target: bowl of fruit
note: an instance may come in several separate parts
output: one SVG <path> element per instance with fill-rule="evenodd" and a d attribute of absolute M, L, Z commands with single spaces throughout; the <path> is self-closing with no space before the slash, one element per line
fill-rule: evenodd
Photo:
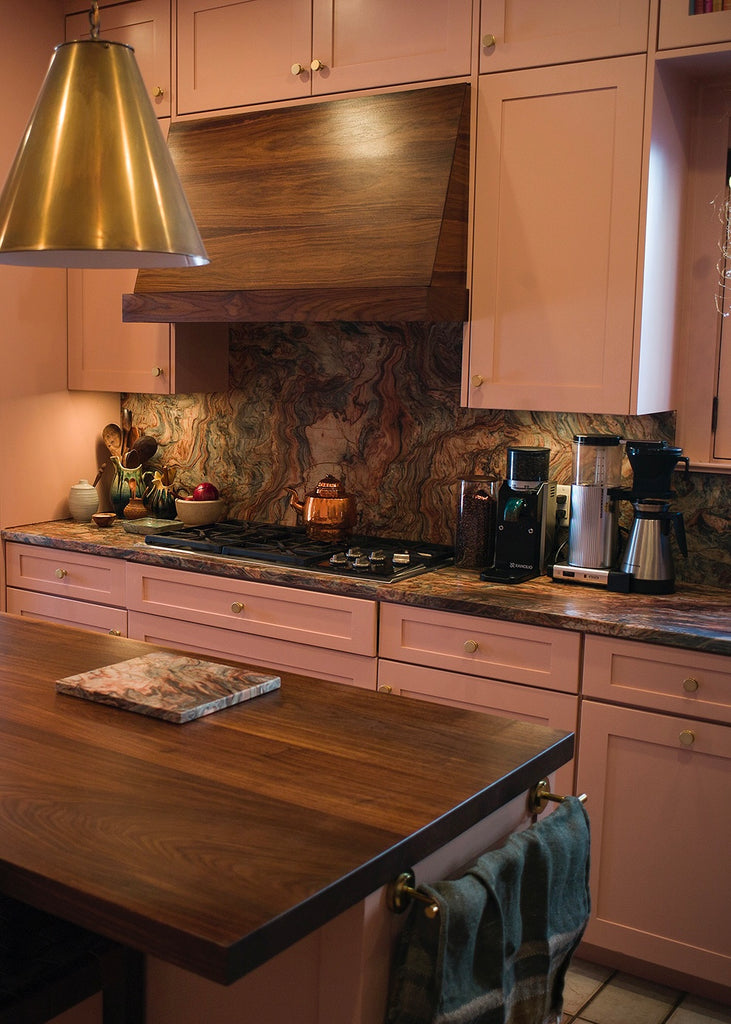
<path fill-rule="evenodd" d="M 204 526 L 215 522 L 222 517 L 224 510 L 224 502 L 220 499 L 218 489 L 211 483 L 204 481 L 196 486 L 192 493 L 184 498 L 177 498 L 175 503 L 177 517 L 185 526 Z"/>

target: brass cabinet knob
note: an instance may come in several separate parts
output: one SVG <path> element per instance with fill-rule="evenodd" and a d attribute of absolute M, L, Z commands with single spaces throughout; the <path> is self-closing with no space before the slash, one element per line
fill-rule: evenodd
<path fill-rule="evenodd" d="M 298 62 L 296 62 L 291 65 L 291 71 L 292 75 L 297 76 L 301 74 L 306 71 L 305 66 Z"/>
<path fill-rule="evenodd" d="M 151 375 L 154 377 L 158 377 L 162 375 L 163 369 L 158 366 L 154 366 L 151 371 Z"/>
<path fill-rule="evenodd" d="M 236 601 L 231 604 L 231 611 L 235 614 L 240 614 L 244 609 L 244 602 Z"/>
<path fill-rule="evenodd" d="M 65 578 L 68 574 L 67 569 L 59 568 L 55 570 L 55 576 L 60 580 Z"/>
<path fill-rule="evenodd" d="M 121 636 L 122 634 L 121 630 L 117 629 L 109 629 L 107 634 L 114 636 Z"/>
<path fill-rule="evenodd" d="M 693 677 L 688 677 L 683 680 L 683 688 L 686 692 L 691 693 L 697 691 L 699 688 L 699 684 L 698 680 Z"/>
<path fill-rule="evenodd" d="M 474 374 L 471 378 L 471 385 L 476 388 L 481 386 L 484 382 L 484 377 L 478 374 Z"/>
<path fill-rule="evenodd" d="M 393 692 L 391 686 L 387 684 L 383 684 L 378 686 L 378 692 L 389 694 Z"/>
<path fill-rule="evenodd" d="M 468 640 L 464 642 L 463 647 L 465 653 L 470 654 L 476 653 L 479 647 L 478 642 L 472 640 Z"/>
<path fill-rule="evenodd" d="M 158 85 L 153 88 L 152 93 L 154 97 L 158 98 L 163 96 L 165 92 L 164 87 Z"/>
<path fill-rule="evenodd" d="M 493 33 L 489 33 L 484 35 L 482 41 L 482 45 L 486 48 L 493 48 L 496 44 L 496 38 Z"/>
<path fill-rule="evenodd" d="M 694 743 L 695 739 L 695 734 L 691 729 L 686 729 L 681 731 L 679 735 L 679 740 L 682 745 L 686 746 L 690 746 Z"/>
<path fill-rule="evenodd" d="M 316 58 L 311 61 L 310 68 L 313 72 L 323 70 L 325 69 L 326 65 L 318 59 Z"/>

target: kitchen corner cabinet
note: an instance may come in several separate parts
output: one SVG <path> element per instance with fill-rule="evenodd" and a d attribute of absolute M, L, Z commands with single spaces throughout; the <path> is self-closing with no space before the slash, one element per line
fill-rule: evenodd
<path fill-rule="evenodd" d="M 661 50 L 731 41 L 731 10 L 716 11 L 702 14 L 691 14 L 689 0 L 660 0 L 660 8 L 658 46 Z"/>
<path fill-rule="evenodd" d="M 129 613 L 129 634 L 132 638 L 253 664 L 274 670 L 310 673 L 321 679 L 376 689 L 376 602 L 240 580 L 231 580 L 178 570 L 130 563 L 127 567 L 127 597 Z"/>
<path fill-rule="evenodd" d="M 474 238 L 466 404 L 474 408 L 633 414 L 670 408 L 669 397 L 651 391 L 666 379 L 655 367 L 644 367 L 633 345 L 640 218 L 646 57 L 638 55 L 480 76 L 478 94 Z"/>
<path fill-rule="evenodd" d="M 158 117 L 169 117 L 171 113 L 171 24 L 169 0 L 128 0 L 114 5 L 100 3 L 100 37 L 128 45 L 134 49 L 137 63 Z M 89 38 L 90 29 L 89 16 L 90 3 L 71 3 L 67 0 L 65 35 L 67 41 Z M 69 6 L 76 9 L 69 14 Z"/>
<path fill-rule="evenodd" d="M 121 636 L 127 636 L 125 562 L 104 557 L 8 542 L 6 546 L 6 593 L 7 611 L 14 614 Z"/>
<path fill-rule="evenodd" d="M 332 93 L 470 75 L 472 25 L 472 0 L 369 0 L 369 4 L 355 4 L 343 0 L 231 0 L 177 0 L 177 113 L 181 115 Z"/>
<path fill-rule="evenodd" d="M 603 0 L 599 3 L 588 3 L 584 0 L 552 0 L 541 2 L 534 0 L 481 0 L 480 72 L 484 73 L 645 52 L 648 44 L 649 0 Z"/>
<path fill-rule="evenodd" d="M 436 702 L 547 725 L 576 733 L 577 723 L 581 639 L 578 633 L 400 605 L 382 604 L 380 610 L 378 689 L 382 692 Z M 574 761 L 557 770 L 554 787 L 565 794 L 574 792 Z"/>
<path fill-rule="evenodd" d="M 586 637 L 577 784 L 589 794 L 592 810 L 592 915 L 584 940 L 589 945 L 720 985 L 727 985 L 731 972 L 731 883 L 728 870 L 728 852 L 731 846 L 731 667 L 726 657 L 590 636 Z"/>
<path fill-rule="evenodd" d="M 67 275 L 68 317 L 68 386 L 70 390 L 107 391 L 158 394 L 225 391 L 228 386 L 228 355 L 229 333 L 227 324 L 130 324 L 122 322 L 122 293 L 134 291 L 136 270 L 68 270 Z"/>

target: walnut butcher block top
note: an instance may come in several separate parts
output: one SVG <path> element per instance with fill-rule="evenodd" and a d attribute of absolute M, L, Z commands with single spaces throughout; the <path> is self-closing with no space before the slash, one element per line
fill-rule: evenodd
<path fill-rule="evenodd" d="M 572 757 L 573 735 L 531 724 L 414 701 L 282 673 L 280 689 L 182 726 L 55 692 L 55 680 L 156 650 L 142 643 L 0 614 L 0 889 L 215 981 L 233 981 L 360 900 L 521 793 Z"/>

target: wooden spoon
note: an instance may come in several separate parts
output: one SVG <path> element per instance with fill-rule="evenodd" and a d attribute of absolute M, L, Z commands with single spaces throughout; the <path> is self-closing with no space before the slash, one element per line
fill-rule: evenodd
<path fill-rule="evenodd" d="M 137 468 L 149 460 L 155 455 L 158 445 L 155 439 L 147 435 L 142 435 L 128 452 L 125 461 L 125 467 L 133 469 Z"/>
<path fill-rule="evenodd" d="M 122 431 L 118 425 L 110 423 L 102 429 L 102 438 L 110 454 L 114 456 L 121 457 L 122 451 Z"/>

